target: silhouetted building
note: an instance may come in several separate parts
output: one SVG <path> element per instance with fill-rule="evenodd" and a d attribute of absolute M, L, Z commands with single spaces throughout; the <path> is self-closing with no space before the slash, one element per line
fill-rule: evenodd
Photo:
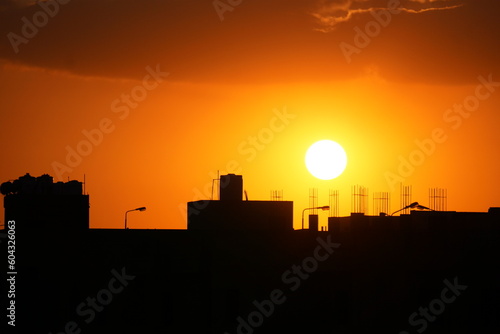
<path fill-rule="evenodd" d="M 220 177 L 220 200 L 204 200 L 187 203 L 188 217 L 187 228 L 190 230 L 246 230 L 293 231 L 293 201 L 242 201 L 243 189 L 242 175 L 228 174 Z"/>
<path fill-rule="evenodd" d="M 242 179 L 238 176 L 227 176 L 232 188 L 220 189 L 224 200 L 189 202 L 188 230 L 89 229 L 86 233 L 47 233 L 42 238 L 36 229 L 27 229 L 16 244 L 16 330 L 23 333 L 211 333 L 215 334 L 312 333 L 497 333 L 499 329 L 500 295 L 498 261 L 500 250 L 500 208 L 490 208 L 488 212 L 416 211 L 400 216 L 369 216 L 361 213 L 329 218 L 328 231 L 292 230 L 292 202 L 241 201 Z M 36 185 L 30 176 L 18 185 L 31 192 L 55 190 L 50 181 Z M 28 226 L 36 224 L 38 218 L 32 214 L 23 218 Z M 11 189 L 5 197 L 20 195 Z M 1 279 L 0 289 L 5 290 L 6 280 Z M 1 309 L 9 307 L 2 298 Z M 318 229 L 313 221 L 311 229 Z"/>
<path fill-rule="evenodd" d="M 16 229 L 21 230 L 29 229 L 38 230 L 50 229 L 71 230 L 77 231 L 80 230 L 87 230 L 89 227 L 89 196 L 83 194 L 82 183 L 78 181 L 74 180 L 66 182 L 53 182 L 53 178 L 49 175 L 45 174 L 39 177 L 33 177 L 29 173 L 15 180 L 3 183 L 0 187 L 0 191 L 4 196 L 5 222 L 16 219 Z"/>
<path fill-rule="evenodd" d="M 484 230 L 500 230 L 500 208 L 491 207 L 487 212 L 467 212 L 445 211 L 422 211 L 416 210 L 410 211 L 410 214 L 403 214 L 399 216 L 389 216 L 385 215 L 375 216 L 370 216 L 363 213 L 353 213 L 349 216 L 343 217 L 328 217 L 328 230 L 335 240 L 347 240 L 354 236 L 357 238 L 371 238 L 375 236 L 387 237 L 392 235 L 403 236 L 410 234 L 414 237 L 419 237 L 423 239 L 434 237 L 438 237 L 444 240 L 452 238 L 457 239 L 466 237 L 471 231 Z"/>
<path fill-rule="evenodd" d="M 319 216 L 316 214 L 310 214 L 309 217 L 309 225 L 308 229 L 312 231 L 318 231 L 319 225 Z"/>

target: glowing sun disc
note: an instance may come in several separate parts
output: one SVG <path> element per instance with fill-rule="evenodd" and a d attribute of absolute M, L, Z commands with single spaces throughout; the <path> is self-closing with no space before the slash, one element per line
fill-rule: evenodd
<path fill-rule="evenodd" d="M 342 174 L 346 167 L 347 163 L 347 156 L 345 151 L 342 146 L 335 142 L 330 140 L 321 140 L 311 145 L 306 153 L 305 159 L 305 163 L 308 170 L 314 177 L 324 180 L 330 180 L 335 178 Z"/>

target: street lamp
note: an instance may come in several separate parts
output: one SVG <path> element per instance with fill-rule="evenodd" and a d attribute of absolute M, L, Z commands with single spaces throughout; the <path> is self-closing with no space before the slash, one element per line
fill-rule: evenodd
<path fill-rule="evenodd" d="M 414 208 L 420 205 L 419 204 L 418 202 L 414 202 L 410 204 L 392 213 L 391 216 L 392 216 L 396 213 L 403 210 L 410 208 Z"/>
<path fill-rule="evenodd" d="M 324 212 L 324 210 L 328 210 L 331 208 L 328 206 L 323 206 L 319 207 L 313 207 L 304 209 L 302 213 L 302 229 L 304 229 L 304 214 L 306 210 L 322 209 Z"/>
<path fill-rule="evenodd" d="M 127 229 L 127 216 L 128 212 L 135 211 L 145 211 L 146 209 L 146 207 L 140 207 L 138 208 L 126 211 L 125 216 L 125 229 Z"/>
<path fill-rule="evenodd" d="M 431 209 L 422 205 L 421 206 L 418 202 L 414 202 L 392 213 L 391 216 L 400 211 L 410 208 L 416 208 L 420 210 L 424 210 L 435 211 L 434 209 Z"/>

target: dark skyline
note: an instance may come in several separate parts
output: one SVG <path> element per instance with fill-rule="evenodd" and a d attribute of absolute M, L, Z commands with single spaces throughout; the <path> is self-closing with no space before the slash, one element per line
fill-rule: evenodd
<path fill-rule="evenodd" d="M 392 332 L 401 333 L 469 333 L 494 331 L 500 328 L 496 315 L 499 309 L 498 272 L 495 267 L 500 235 L 500 208 L 490 208 L 488 212 L 414 211 L 398 216 L 352 213 L 347 217 L 329 217 L 326 231 L 311 222 L 317 214 L 308 215 L 306 230 L 293 229 L 292 202 L 251 200 L 244 199 L 242 175 L 222 175 L 220 185 L 221 200 L 187 203 L 190 214 L 184 230 L 88 229 L 88 195 L 83 195 L 81 182 L 53 183 L 47 175 L 37 178 L 23 176 L 20 182 L 2 183 L 8 234 L 16 239 L 15 263 L 8 267 L 2 285 L 9 292 L 7 302 L 14 300 L 15 333 L 45 332 L 50 333 L 162 332 L 175 333 L 269 333 L 284 332 L 341 333 Z M 14 327 L 2 323 L 11 333 Z M 1 253 L 7 254 L 6 244 Z M 417 208 L 416 202 L 407 206 Z"/>
<path fill-rule="evenodd" d="M 47 1 L 4 0 L 0 2 L 0 96 L 1 156 L 6 161 L 0 172 L 0 180 L 9 181 L 29 172 L 33 175 L 51 174 L 57 181 L 86 180 L 87 190 L 92 196 L 91 225 L 97 228 L 120 228 L 124 211 L 140 206 L 148 206 L 148 212 L 135 217 L 133 228 L 183 228 L 186 220 L 184 202 L 210 198 L 212 180 L 219 174 L 244 174 L 250 186 L 246 189 L 250 199 L 269 199 L 269 192 L 283 189 L 284 199 L 295 201 L 294 224 L 299 227 L 302 209 L 308 205 L 308 188 L 317 188 L 320 201 L 327 200 L 329 190 L 340 190 L 341 215 L 349 215 L 351 186 L 359 184 L 374 192 L 388 192 L 397 199 L 399 184 L 413 185 L 414 198 L 427 207 L 428 188 L 449 189 L 448 208 L 454 210 L 480 212 L 497 205 L 496 189 L 500 187 L 499 163 L 493 158 L 498 150 L 500 113 L 498 43 L 500 30 L 498 22 L 499 2 L 494 0 L 400 1 L 393 0 L 221 1 L 91 0 Z M 320 181 L 310 174 L 304 162 L 306 151 L 316 142 L 327 139 L 339 143 L 347 154 L 347 169 L 333 181 Z M 391 210 L 399 209 L 399 202 L 391 200 Z"/>

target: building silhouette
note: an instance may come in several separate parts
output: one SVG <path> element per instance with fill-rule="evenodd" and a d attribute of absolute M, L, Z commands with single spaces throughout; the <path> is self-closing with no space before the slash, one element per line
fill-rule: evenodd
<path fill-rule="evenodd" d="M 241 175 L 229 174 L 227 175 L 222 175 L 220 179 L 220 200 L 203 200 L 188 203 L 188 230 L 232 230 L 249 231 L 253 230 L 270 231 L 293 231 L 293 202 L 289 201 L 243 201 L 243 181 Z"/>
<path fill-rule="evenodd" d="M 318 231 L 317 224 L 311 224 L 312 229 L 292 230 L 292 202 L 242 200 L 242 177 L 231 174 L 220 178 L 220 200 L 188 202 L 187 230 L 139 230 L 85 229 L 81 221 L 88 219 L 88 212 L 75 205 L 66 216 L 74 216 L 75 228 L 61 230 L 58 224 L 45 223 L 44 229 L 30 228 L 37 223 L 37 215 L 10 211 L 8 196 L 21 195 L 13 191 L 6 191 L 4 202 L 10 220 L 20 213 L 17 258 L 17 330 L 23 333 L 43 332 L 120 333 L 365 333 L 493 333 L 499 330 L 500 295 L 498 261 L 500 250 L 500 208 L 490 208 L 488 212 L 416 211 L 400 216 L 369 216 L 358 212 L 345 217 L 329 217 L 328 231 Z M 37 207 L 36 199 L 24 202 L 24 208 Z M 68 218 L 63 224 L 71 224 L 73 220 Z M 46 212 L 58 216 L 54 209 Z M 74 196 L 87 196 L 75 191 Z M 21 229 L 21 223 L 31 227 Z M 45 192 L 49 199 L 55 195 Z"/>
<path fill-rule="evenodd" d="M 35 178 L 28 173 L 16 180 L 5 182 L 0 186 L 0 192 L 4 195 L 5 221 L 16 220 L 18 229 L 31 229 L 35 230 L 50 229 L 72 230 L 79 231 L 85 230 L 89 228 L 89 196 L 83 194 L 82 183 L 78 181 L 74 180 L 66 182 L 53 182 L 53 178 L 49 175 L 45 174 Z"/>

